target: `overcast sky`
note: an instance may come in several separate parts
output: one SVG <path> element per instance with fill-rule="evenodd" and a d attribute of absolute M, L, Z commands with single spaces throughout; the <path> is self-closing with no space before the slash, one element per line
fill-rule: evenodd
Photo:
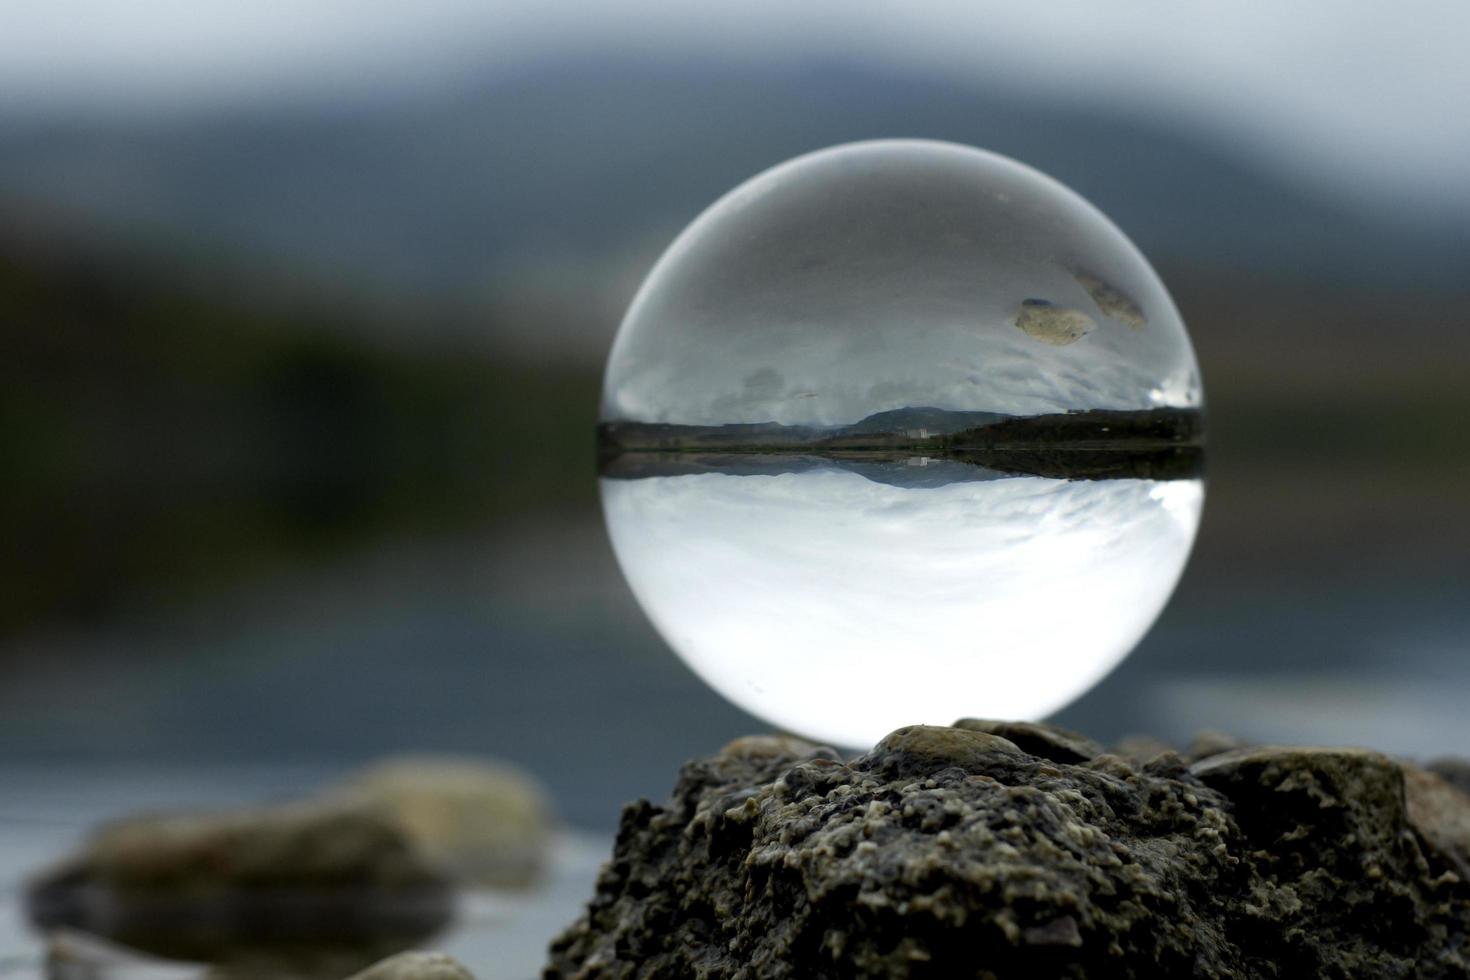
<path fill-rule="evenodd" d="M 0 0 L 0 108 L 255 100 L 264 93 L 320 94 L 358 85 L 363 77 L 385 85 L 426 83 L 471 66 L 507 65 L 561 51 L 604 47 L 703 56 L 715 52 L 750 58 L 845 56 L 961 75 L 1005 78 L 1067 97 L 1119 93 L 1174 113 L 1227 120 L 1239 137 L 1313 175 L 1351 182 L 1391 173 L 1425 204 L 1452 192 L 1465 201 L 1470 128 L 1454 122 L 1470 94 L 1470 5 L 1462 2 L 1323 2 L 1134 0 L 1126 3 L 1024 3 L 977 0 L 907 3 L 754 0 L 699 8 L 639 0 L 622 3 L 500 4 L 466 0 L 255 0 Z"/>

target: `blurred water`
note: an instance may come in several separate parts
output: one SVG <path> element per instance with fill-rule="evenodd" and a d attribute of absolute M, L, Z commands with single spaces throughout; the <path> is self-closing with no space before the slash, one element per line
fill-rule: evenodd
<path fill-rule="evenodd" d="M 709 749 L 753 724 L 700 688 L 653 637 L 624 593 L 598 527 L 589 525 L 528 527 L 518 535 L 393 543 L 329 566 L 301 571 L 163 616 L 111 626 L 105 630 L 33 637 L 16 646 L 8 681 L 0 692 L 0 741 L 7 757 L 92 763 L 275 763 L 334 772 L 394 751 L 474 751 L 515 759 L 549 781 L 572 822 L 608 826 L 622 801 L 666 792 L 669 774 L 688 755 Z"/>
<path fill-rule="evenodd" d="M 301 774 L 297 787 L 396 750 L 471 751 L 517 760 L 546 781 L 571 824 L 610 829 L 623 802 L 666 794 L 681 761 L 765 726 L 725 702 L 682 665 L 645 622 L 617 570 L 601 526 L 590 522 L 528 525 L 515 534 L 397 542 L 164 615 L 85 632 L 32 636 L 16 646 L 0 690 L 0 763 L 116 771 L 113 787 L 128 794 L 129 771 L 168 766 L 267 766 Z M 1059 717 L 1105 740 L 1138 730 L 1182 740 L 1201 727 L 1224 727 L 1245 737 L 1364 742 L 1405 753 L 1441 753 L 1470 747 L 1470 723 L 1453 702 L 1470 680 L 1470 614 L 1463 571 L 1433 564 L 1386 579 L 1368 559 L 1326 577 L 1284 579 L 1265 568 L 1248 581 L 1186 571 L 1177 595 L 1154 629 L 1116 671 Z M 221 779 L 171 801 L 188 803 Z"/>

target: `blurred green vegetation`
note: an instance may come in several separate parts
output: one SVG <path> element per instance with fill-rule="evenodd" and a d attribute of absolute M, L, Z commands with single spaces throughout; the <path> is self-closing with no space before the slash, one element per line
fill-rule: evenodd
<path fill-rule="evenodd" d="M 87 622 L 140 602 L 171 601 L 243 576 L 331 555 L 370 535 L 480 528 L 532 510 L 548 513 L 591 506 L 594 494 L 591 443 L 598 379 L 586 368 L 515 363 L 478 350 L 420 349 L 365 341 L 348 316 L 288 304 L 252 305 L 165 280 L 142 262 L 0 246 L 0 452 L 5 460 L 0 529 L 6 589 L 0 590 L 0 633 L 47 621 Z"/>
<path fill-rule="evenodd" d="M 599 381 L 583 341 L 573 357 L 496 355 L 489 344 L 452 347 L 445 337 L 525 335 L 535 326 L 571 339 L 574 332 L 542 322 L 446 324 L 346 298 L 291 299 L 254 281 L 215 283 L 174 253 L 154 260 L 73 242 L 31 242 L 0 229 L 0 573 L 0 636 L 50 624 L 84 625 L 205 594 L 226 584 L 331 559 L 356 546 L 393 536 L 473 534 L 499 526 L 586 518 L 595 508 L 593 429 Z M 1189 267 L 1163 270 L 1195 338 L 1207 388 L 1210 500 L 1196 561 L 1197 575 L 1254 575 L 1263 563 L 1310 572 L 1341 565 L 1345 553 L 1378 563 L 1455 564 L 1470 550 L 1470 527 L 1461 517 L 1470 492 L 1470 331 L 1463 297 L 1405 291 L 1322 289 L 1207 274 Z"/>

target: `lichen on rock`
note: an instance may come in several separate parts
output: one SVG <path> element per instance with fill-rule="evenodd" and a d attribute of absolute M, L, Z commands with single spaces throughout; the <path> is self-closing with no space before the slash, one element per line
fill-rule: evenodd
<path fill-rule="evenodd" d="M 547 980 L 636 977 L 771 978 L 1023 977 L 1244 978 L 1327 977 L 1466 977 L 1470 895 L 1457 871 L 1463 860 L 1458 791 L 1439 779 L 1416 806 L 1405 801 L 1404 766 L 1375 753 L 1352 750 L 1241 748 L 1207 754 L 1194 764 L 1167 750 L 1142 763 L 1106 753 L 1082 736 L 1044 726 L 967 720 L 958 727 L 905 727 L 857 759 L 792 739 L 748 739 L 685 766 L 667 804 L 636 803 L 625 810 L 615 848 L 585 915 L 553 944 Z"/>

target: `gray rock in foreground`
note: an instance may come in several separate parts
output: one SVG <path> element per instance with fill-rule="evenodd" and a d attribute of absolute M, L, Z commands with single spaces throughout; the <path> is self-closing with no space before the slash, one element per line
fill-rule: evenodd
<path fill-rule="evenodd" d="M 743 738 L 711 758 L 687 763 L 668 804 L 635 803 L 625 810 L 617 843 L 585 916 L 554 943 L 545 978 L 687 977 L 740 978 L 974 977 L 979 978 L 1470 978 L 1470 892 L 1462 876 L 1470 846 L 1470 798 L 1442 777 L 1360 749 L 1210 748 L 1191 764 L 1170 751 L 1131 763 L 1071 733 L 966 720 L 960 728 L 901 728 L 865 755 L 844 763 L 835 752 L 787 738 Z"/>

